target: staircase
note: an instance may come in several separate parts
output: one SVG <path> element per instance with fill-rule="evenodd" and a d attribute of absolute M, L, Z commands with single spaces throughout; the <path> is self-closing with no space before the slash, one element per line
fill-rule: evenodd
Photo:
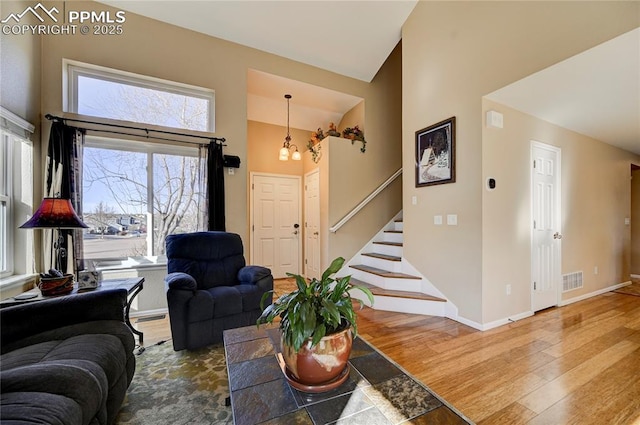
<path fill-rule="evenodd" d="M 351 283 L 369 288 L 374 295 L 374 309 L 447 317 L 453 317 L 457 315 L 457 308 L 442 295 L 436 288 L 403 258 L 403 222 L 400 213 L 397 217 L 388 223 L 366 246 L 348 262 L 338 274 L 342 276 L 351 274 Z M 366 296 L 354 290 L 353 296 L 366 302 Z"/>

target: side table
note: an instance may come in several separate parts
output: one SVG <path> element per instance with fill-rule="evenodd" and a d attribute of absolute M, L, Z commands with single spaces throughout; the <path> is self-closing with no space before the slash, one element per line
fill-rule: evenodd
<path fill-rule="evenodd" d="M 99 287 L 91 289 L 84 289 L 78 290 L 77 285 L 74 285 L 74 289 L 68 294 L 47 296 L 43 296 L 39 289 L 35 288 L 19 295 L 22 298 L 28 294 L 36 295 L 27 299 L 18 299 L 14 297 L 0 301 L 0 308 L 2 308 L 25 303 L 36 302 L 48 299 L 68 296 L 74 294 L 81 294 L 91 292 L 102 291 L 116 289 L 126 289 L 128 294 L 128 300 L 124 311 L 125 321 L 127 325 L 134 334 L 138 336 L 140 345 L 143 345 L 143 333 L 134 328 L 130 321 L 130 310 L 133 300 L 143 288 L 144 277 L 134 277 L 136 278 L 118 279 L 107 279 L 102 281 Z"/>

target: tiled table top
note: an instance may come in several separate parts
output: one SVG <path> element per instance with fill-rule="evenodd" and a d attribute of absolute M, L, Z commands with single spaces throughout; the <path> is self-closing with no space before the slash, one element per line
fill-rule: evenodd
<path fill-rule="evenodd" d="M 276 326 L 250 327 L 224 331 L 224 341 L 234 421 L 236 425 L 265 424 L 364 424 L 368 425 L 397 424 L 466 424 L 471 423 L 445 402 L 362 339 L 355 338 L 349 362 L 350 372 L 347 381 L 337 388 L 327 392 L 314 394 L 299 391 L 289 385 L 284 376 L 276 358 L 276 353 L 279 348 L 280 333 Z"/>

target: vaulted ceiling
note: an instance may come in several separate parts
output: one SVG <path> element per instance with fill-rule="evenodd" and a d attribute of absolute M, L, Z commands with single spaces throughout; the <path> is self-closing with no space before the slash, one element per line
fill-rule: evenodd
<path fill-rule="evenodd" d="M 364 81 L 371 81 L 401 37 L 402 26 L 416 4 L 416 0 L 313 1 L 197 1 L 101 0 L 106 4 L 155 19 L 251 47 Z M 640 28 L 487 95 L 491 99 L 558 125 L 622 148 L 640 155 Z M 340 93 L 261 73 L 249 73 L 249 119 L 286 126 L 286 114 L 273 113 L 278 107 L 286 112 L 286 101 L 282 98 L 294 86 L 304 94 L 292 99 L 291 127 L 313 130 L 312 123 L 325 122 L 324 117 L 345 113 L 358 99 Z M 266 77 L 272 84 L 268 94 L 258 83 Z"/>

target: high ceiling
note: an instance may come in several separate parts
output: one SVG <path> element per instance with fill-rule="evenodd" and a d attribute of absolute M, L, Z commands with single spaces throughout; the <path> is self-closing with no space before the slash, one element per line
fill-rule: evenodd
<path fill-rule="evenodd" d="M 371 81 L 400 39 L 402 26 L 416 4 L 416 0 L 380 0 L 342 1 L 316 0 L 279 1 L 168 1 L 146 0 L 100 0 L 111 6 L 268 52 L 363 81 Z M 489 98 L 558 125 L 630 151 L 640 154 L 640 28 L 489 94 Z M 329 117 L 341 116 L 357 103 L 357 98 L 306 84 L 258 72 L 249 72 L 248 119 L 286 126 L 286 102 L 283 97 L 285 93 L 291 93 L 291 127 L 312 130 Z M 271 85 L 268 94 L 258 84 L 267 78 Z"/>

